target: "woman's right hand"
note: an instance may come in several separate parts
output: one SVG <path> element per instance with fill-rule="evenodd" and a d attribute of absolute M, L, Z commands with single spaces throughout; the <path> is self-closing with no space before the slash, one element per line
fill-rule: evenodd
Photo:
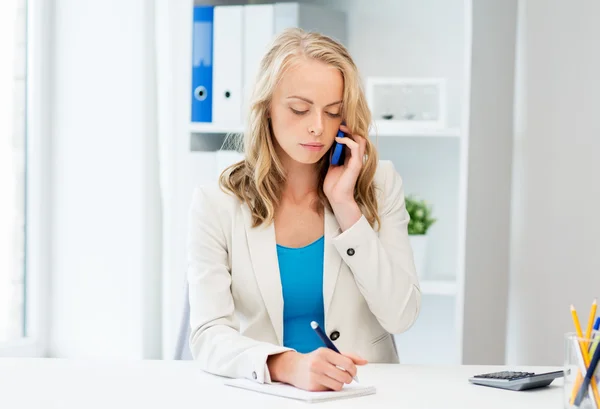
<path fill-rule="evenodd" d="M 301 354 L 295 351 L 289 351 L 276 355 L 270 356 L 267 362 L 271 376 L 272 381 L 284 382 L 305 390 L 314 391 L 341 390 L 344 384 L 350 384 L 357 372 L 356 366 L 365 365 L 367 361 L 357 356 L 350 354 L 339 354 L 327 348 L 320 348 L 308 354 Z"/>

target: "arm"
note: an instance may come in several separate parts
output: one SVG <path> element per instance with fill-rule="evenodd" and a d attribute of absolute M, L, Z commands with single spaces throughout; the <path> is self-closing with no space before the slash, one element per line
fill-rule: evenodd
<path fill-rule="evenodd" d="M 191 330 L 190 341 L 192 355 L 205 371 L 219 375 L 235 378 L 247 378 L 262 383 L 269 383 L 271 379 L 266 360 L 271 356 L 291 349 L 267 343 L 257 341 L 241 335 L 239 323 L 234 314 L 234 303 L 230 288 L 231 284 L 231 276 L 228 264 L 228 251 L 217 208 L 210 201 L 210 197 L 199 187 L 194 193 L 189 213 L 188 249 L 188 265 L 187 276 L 189 284 L 190 319 Z"/>
<path fill-rule="evenodd" d="M 386 167 L 383 199 L 379 209 L 381 221 L 381 228 L 378 236 L 364 216 L 350 205 L 341 205 L 337 208 L 332 206 L 343 232 L 335 238 L 333 242 L 344 261 L 353 272 L 358 288 L 366 300 L 371 310 L 383 327 L 390 333 L 400 333 L 407 330 L 415 321 L 420 310 L 421 294 L 414 264 L 413 256 L 408 237 L 407 229 L 409 218 L 405 205 L 402 181 L 391 162 L 384 162 Z"/>

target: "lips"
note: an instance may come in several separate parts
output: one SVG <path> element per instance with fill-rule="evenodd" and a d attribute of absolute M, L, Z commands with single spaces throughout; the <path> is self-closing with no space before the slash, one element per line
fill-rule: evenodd
<path fill-rule="evenodd" d="M 307 151 L 317 152 L 322 150 L 324 146 L 323 144 L 319 143 L 309 143 L 305 144 L 300 144 L 303 148 L 309 150 Z"/>

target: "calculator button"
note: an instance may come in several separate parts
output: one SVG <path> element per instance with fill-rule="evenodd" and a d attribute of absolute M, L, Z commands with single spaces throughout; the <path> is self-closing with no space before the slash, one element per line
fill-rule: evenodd
<path fill-rule="evenodd" d="M 511 381 L 526 378 L 535 375 L 535 373 L 529 372 L 505 371 L 498 372 L 483 374 L 475 375 L 474 378 L 491 379 L 496 380 L 506 380 Z"/>

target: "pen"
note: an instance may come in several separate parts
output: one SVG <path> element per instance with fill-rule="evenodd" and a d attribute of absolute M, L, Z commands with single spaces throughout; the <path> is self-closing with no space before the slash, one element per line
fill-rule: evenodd
<path fill-rule="evenodd" d="M 593 327 L 594 333 L 592 337 L 592 342 L 590 342 L 589 349 L 589 353 L 591 357 L 594 353 L 596 348 L 600 340 L 600 337 L 597 332 L 600 328 L 600 317 L 598 317 L 595 322 Z"/>
<path fill-rule="evenodd" d="M 575 400 L 575 405 L 579 407 L 586 394 L 586 391 L 588 388 L 597 366 L 600 359 L 600 348 L 596 348 L 596 350 L 594 354 L 580 389 Z"/>
<path fill-rule="evenodd" d="M 313 329 L 321 339 L 326 346 L 328 348 L 334 351 L 339 354 L 341 354 L 340 352 L 323 331 L 316 321 L 312 321 L 311 326 Z M 354 376 L 353 379 L 357 382 L 359 382 L 357 376 Z"/>

